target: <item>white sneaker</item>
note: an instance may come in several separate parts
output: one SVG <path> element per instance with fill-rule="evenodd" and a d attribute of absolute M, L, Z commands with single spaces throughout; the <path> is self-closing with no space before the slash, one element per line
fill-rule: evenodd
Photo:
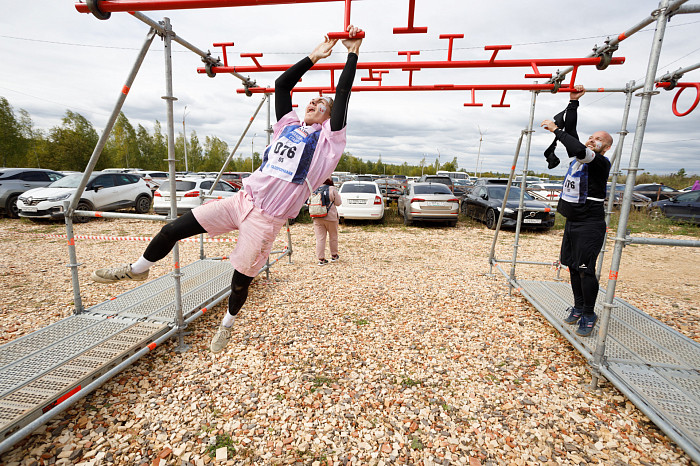
<path fill-rule="evenodd" d="M 218 330 L 214 336 L 211 342 L 210 349 L 212 353 L 219 353 L 226 347 L 230 340 L 231 334 L 231 328 L 220 325 Z"/>
<path fill-rule="evenodd" d="M 91 280 L 101 283 L 112 283 L 123 280 L 129 280 L 142 281 L 147 279 L 149 274 L 149 270 L 139 274 L 132 272 L 131 268 L 131 264 L 124 264 L 119 266 L 108 268 L 99 269 L 93 272 L 91 276 Z"/>

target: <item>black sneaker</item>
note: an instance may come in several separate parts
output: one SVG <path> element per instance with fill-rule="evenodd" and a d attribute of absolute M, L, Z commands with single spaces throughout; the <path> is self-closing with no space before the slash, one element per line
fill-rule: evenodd
<path fill-rule="evenodd" d="M 585 337 L 589 336 L 592 332 L 597 322 L 598 317 L 594 314 L 590 316 L 584 315 L 580 317 L 579 326 L 575 333 L 580 336 Z"/>
<path fill-rule="evenodd" d="M 336 255 L 332 255 L 331 260 L 331 262 L 335 262 L 339 260 L 339 256 L 337 253 Z"/>
<path fill-rule="evenodd" d="M 577 323 L 581 317 L 583 311 L 574 307 L 569 307 L 567 310 L 570 312 L 568 317 L 565 318 L 564 321 L 566 324 L 573 325 Z"/>
<path fill-rule="evenodd" d="M 326 259 L 320 259 L 317 265 L 319 266 L 323 266 L 329 263 L 328 262 Z"/>

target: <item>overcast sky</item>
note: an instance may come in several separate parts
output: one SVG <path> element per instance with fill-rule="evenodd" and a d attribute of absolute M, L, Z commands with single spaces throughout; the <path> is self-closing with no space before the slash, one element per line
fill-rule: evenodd
<path fill-rule="evenodd" d="M 360 53 L 360 62 L 404 61 L 398 51 L 419 50 L 421 54 L 413 60 L 446 60 L 448 43 L 439 34 L 458 33 L 466 37 L 454 41 L 453 60 L 484 60 L 492 55 L 484 46 L 510 44 L 512 50 L 499 52 L 498 59 L 575 58 L 588 56 L 593 47 L 641 22 L 659 5 L 657 1 L 643 0 L 532 2 L 523 0 L 480 2 L 461 0 L 416 0 L 414 25 L 428 27 L 427 34 L 393 35 L 393 28 L 408 25 L 408 0 L 360 0 L 352 2 L 351 21 L 367 31 Z M 27 109 L 38 128 L 48 129 L 59 124 L 67 109 L 84 115 L 101 133 L 150 28 L 127 13 L 115 13 L 106 22 L 76 11 L 73 1 L 12 2 L 1 0 L 5 6 L 0 22 L 0 92 L 16 110 Z M 432 164 L 439 155 L 442 163 L 457 157 L 459 167 L 475 172 L 481 131 L 480 170 L 508 171 L 520 132 L 528 126 L 531 92 L 510 90 L 505 99 L 510 108 L 493 108 L 501 99 L 501 91 L 477 91 L 476 98 L 484 107 L 464 107 L 472 99 L 469 91 L 432 92 L 355 92 L 349 106 L 347 151 L 364 160 L 418 164 L 423 157 Z M 250 64 L 239 53 L 262 52 L 262 64 L 292 64 L 310 52 L 326 33 L 343 29 L 344 1 L 321 3 L 172 11 L 143 12 L 157 22 L 169 16 L 175 33 L 199 48 L 221 56 L 213 42 L 235 42 L 227 60 L 234 65 Z M 173 57 L 176 132 L 181 132 L 185 104 L 187 133 L 195 129 L 202 143 L 206 135 L 217 135 L 233 148 L 261 99 L 259 95 L 249 97 L 236 93 L 241 81 L 227 74 L 211 78 L 196 73 L 200 58 L 175 42 Z M 671 112 L 676 90 L 653 97 L 639 166 L 653 173 L 674 173 L 681 169 L 700 175 L 700 107 L 686 117 L 677 117 Z M 156 38 L 122 110 L 134 125 L 141 124 L 152 131 L 155 120 L 166 123 L 163 42 Z M 627 58 L 625 64 L 599 71 L 592 67 L 580 68 L 576 82 L 591 88 L 620 88 L 633 79 L 642 84 L 646 72 L 654 30 L 654 23 L 621 43 L 615 56 Z M 667 28 L 657 75 L 700 63 L 700 14 L 674 16 Z M 413 84 L 522 84 L 536 81 L 524 76 L 530 68 L 423 70 L 413 74 Z M 579 113 L 579 134 L 584 137 L 599 129 L 608 130 L 618 141 L 625 95 L 592 93 L 583 96 Z M 538 94 L 529 168 L 546 172 L 546 164 L 542 153 L 553 137 L 538 125 L 565 107 L 569 94 Z M 237 153 L 247 157 L 253 148 L 262 153 L 266 142 L 266 112 L 264 107 Z M 621 166 L 628 165 L 641 98 L 633 99 Z M 383 80 L 384 85 L 407 85 L 408 72 L 393 69 Z M 328 72 L 308 72 L 302 85 L 325 85 L 329 80 Z M 678 110 L 688 110 L 697 94 L 689 88 L 678 99 Z M 277 73 L 250 74 L 259 84 L 272 86 Z M 329 62 L 345 62 L 344 46 L 337 44 Z M 700 82 L 700 69 L 687 73 L 682 81 Z M 294 95 L 294 103 L 303 107 L 313 94 Z M 363 85 L 367 71 L 358 71 L 354 84 Z M 549 173 L 564 175 L 564 163 Z M 557 68 L 540 68 L 540 72 L 555 73 Z M 557 154 L 565 159 L 561 145 Z"/>

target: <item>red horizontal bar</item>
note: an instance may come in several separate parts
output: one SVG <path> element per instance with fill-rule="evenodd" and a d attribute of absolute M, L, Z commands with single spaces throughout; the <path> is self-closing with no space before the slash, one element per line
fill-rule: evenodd
<path fill-rule="evenodd" d="M 386 85 L 378 86 L 352 86 L 352 92 L 395 91 L 443 91 L 447 90 L 464 91 L 481 90 L 485 91 L 510 90 L 521 90 L 528 91 L 537 90 L 548 91 L 554 88 L 554 84 L 497 84 L 475 85 L 464 85 L 439 84 L 435 85 L 388 86 Z M 312 87 L 294 87 L 294 93 L 302 92 L 305 93 L 310 92 L 333 93 L 329 87 L 317 86 Z M 247 89 L 253 93 L 274 93 L 275 87 L 268 88 L 256 87 Z M 568 87 L 562 87 L 557 91 L 563 93 L 575 91 Z M 237 89 L 237 93 L 245 93 L 246 89 Z"/>
<path fill-rule="evenodd" d="M 327 35 L 329 39 L 349 39 L 350 37 L 348 32 L 328 32 Z M 358 39 L 366 37 L 365 36 L 365 32 L 363 31 L 358 33 L 357 32 L 354 38 Z"/>
<path fill-rule="evenodd" d="M 110 12 L 148 11 L 159 10 L 172 10 L 229 7 L 271 5 L 303 3 L 320 3 L 341 1 L 343 0 L 103 0 L 98 3 L 98 8 L 105 13 Z M 86 3 L 75 3 L 76 10 L 81 13 L 90 13 Z"/>
<path fill-rule="evenodd" d="M 534 62 L 538 67 L 549 66 L 555 67 L 570 66 L 597 65 L 601 62 L 601 57 L 586 57 L 582 58 L 540 59 L 495 60 L 445 61 L 375 62 L 357 63 L 357 69 L 371 69 L 375 68 L 396 69 L 408 69 L 429 68 L 433 69 L 448 68 L 452 69 L 465 68 L 489 68 L 512 67 L 531 67 Z M 212 67 L 212 71 L 219 73 L 236 72 L 240 73 L 251 72 L 284 72 L 293 65 L 287 64 L 278 65 L 246 66 L 222 66 Z M 318 63 L 311 68 L 319 71 L 336 70 L 342 70 L 345 63 Z M 610 65 L 617 65 L 625 63 L 625 57 L 612 57 Z M 205 68 L 201 67 L 197 69 L 197 73 L 206 73 Z"/>

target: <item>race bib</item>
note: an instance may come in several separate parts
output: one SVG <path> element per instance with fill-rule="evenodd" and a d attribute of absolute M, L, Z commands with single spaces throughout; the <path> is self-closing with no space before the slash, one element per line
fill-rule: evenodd
<path fill-rule="evenodd" d="M 564 181 L 561 197 L 564 200 L 571 203 L 583 203 L 587 200 L 588 176 L 588 165 L 575 160 L 570 166 Z"/>
<path fill-rule="evenodd" d="M 308 171 L 319 136 L 319 132 L 312 127 L 296 126 L 292 125 L 285 128 L 277 139 L 272 142 L 265 152 L 261 171 L 267 175 L 298 184 L 303 183 Z"/>

